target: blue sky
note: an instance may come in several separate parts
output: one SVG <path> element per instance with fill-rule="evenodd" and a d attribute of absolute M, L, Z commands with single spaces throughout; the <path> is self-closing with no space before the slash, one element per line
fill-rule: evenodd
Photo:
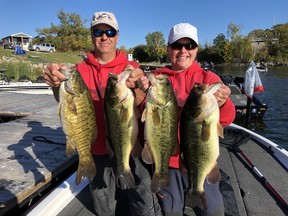
<path fill-rule="evenodd" d="M 239 1 L 233 0 L 206 0 L 201 1 L 189 0 L 110 0 L 51 0 L 47 1 L 39 0 L 16 0 L 12 1 L 7 1 L 1 6 L 0 21 L 0 38 L 20 32 L 23 32 L 34 37 L 37 35 L 35 28 L 51 27 L 51 23 L 58 25 L 59 21 L 57 17 L 57 12 L 62 9 L 67 13 L 76 13 L 80 15 L 82 20 L 87 19 L 86 27 L 89 27 L 91 19 L 95 11 L 109 11 L 114 12 L 118 20 L 120 31 L 120 36 L 118 46 L 124 45 L 127 49 L 142 44 L 146 44 L 145 36 L 149 33 L 159 31 L 163 33 L 166 42 L 170 30 L 173 25 L 182 22 L 188 22 L 197 27 L 199 40 L 200 44 L 212 44 L 214 39 L 218 34 L 222 33 L 226 35 L 228 25 L 231 23 L 235 24 L 241 29 L 240 34 L 245 36 L 251 31 L 255 29 L 270 29 L 273 24 L 283 24 L 288 22 L 288 15 L 287 11 L 288 5 L 288 0 L 243 0 Z"/>

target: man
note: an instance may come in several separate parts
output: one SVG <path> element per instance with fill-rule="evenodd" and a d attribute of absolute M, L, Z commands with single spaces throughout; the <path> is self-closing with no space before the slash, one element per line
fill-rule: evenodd
<path fill-rule="evenodd" d="M 198 41 L 197 28 L 188 23 L 180 23 L 172 27 L 169 35 L 167 48 L 171 63 L 171 65 L 159 70 L 152 71 L 153 73 L 160 74 L 167 74 L 175 93 L 180 113 L 187 99 L 189 94 L 195 83 L 211 84 L 217 82 L 222 82 L 219 76 L 212 72 L 208 72 L 201 68 L 195 59 L 198 51 Z M 185 191 L 188 186 L 188 176 L 181 173 L 180 169 L 180 148 L 178 148 L 178 152 L 170 157 L 169 170 L 169 185 L 158 193 L 159 201 L 164 212 L 165 216 L 183 216 L 184 204 Z M 201 215 L 220 216 L 224 215 L 224 211 L 223 200 L 219 190 L 219 182 L 215 184 L 209 184 L 205 180 L 204 187 L 206 195 L 206 200 L 208 208 L 206 212 L 204 210 L 198 209 L 197 215 Z M 229 125 L 235 119 L 235 106 L 229 98 L 231 92 L 228 86 L 223 85 L 214 95 L 217 99 L 220 110 L 220 123 L 224 126 Z M 148 78 L 143 76 L 138 80 L 138 84 L 141 90 L 146 91 L 150 85 Z M 180 142 L 178 139 L 178 146 Z"/>
<path fill-rule="evenodd" d="M 93 52 L 88 53 L 86 60 L 76 66 L 88 88 L 91 94 L 94 103 L 98 132 L 98 136 L 91 150 L 96 166 L 97 173 L 94 179 L 90 181 L 90 189 L 96 214 L 100 216 L 125 215 L 141 216 L 162 215 L 159 207 L 156 195 L 151 192 L 151 178 L 147 170 L 142 163 L 141 158 L 132 159 L 130 165 L 133 174 L 136 182 L 136 189 L 132 189 L 122 190 L 116 186 L 116 180 L 114 172 L 115 166 L 115 162 L 114 158 L 110 159 L 106 147 L 107 130 L 104 115 L 104 98 L 107 81 L 110 73 L 119 74 L 126 69 L 132 69 L 130 76 L 127 80 L 126 85 L 134 91 L 137 105 L 141 103 L 144 98 L 145 94 L 137 88 L 136 81 L 144 74 L 137 63 L 128 61 L 126 55 L 115 47 L 118 43 L 119 31 L 118 23 L 114 14 L 110 12 L 96 12 L 92 19 L 90 28 L 92 41 L 94 48 Z M 64 69 L 67 65 L 49 64 L 45 72 L 45 79 L 46 83 L 53 87 L 53 91 L 57 101 L 60 83 L 65 79 L 64 75 L 59 72 L 59 69 Z M 122 207 L 127 206 L 127 202 L 129 206 L 127 210 Z M 120 209 L 126 211 L 124 214 Z"/>

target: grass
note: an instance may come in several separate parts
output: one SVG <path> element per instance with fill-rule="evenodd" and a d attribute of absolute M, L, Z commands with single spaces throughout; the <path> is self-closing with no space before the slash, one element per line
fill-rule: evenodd
<path fill-rule="evenodd" d="M 4 56 L 11 57 L 16 57 L 17 59 L 21 59 L 26 61 L 30 61 L 33 63 L 44 63 L 42 62 L 49 63 L 47 62 L 56 63 L 68 63 L 75 64 L 80 62 L 83 61 L 82 57 L 78 54 L 80 53 L 64 52 L 66 53 L 60 52 L 51 53 L 43 52 L 27 51 L 25 56 L 17 56 L 13 54 L 13 50 L 6 49 L 0 48 L 0 57 Z"/>
<path fill-rule="evenodd" d="M 52 63 L 66 63 L 75 64 L 83 61 L 83 59 L 78 53 L 66 52 L 67 53 L 59 52 L 51 53 L 41 52 L 27 51 L 25 56 L 14 55 L 12 50 L 0 48 L 0 68 L 5 68 L 6 70 L 5 74 L 10 80 L 17 81 L 21 77 L 27 77 L 34 82 L 39 76 L 43 75 L 43 67 L 33 67 L 32 65 Z M 7 57 L 7 59 L 14 59 L 12 60 L 4 61 L 2 57 Z M 2 75 L 0 73 L 0 80 Z"/>

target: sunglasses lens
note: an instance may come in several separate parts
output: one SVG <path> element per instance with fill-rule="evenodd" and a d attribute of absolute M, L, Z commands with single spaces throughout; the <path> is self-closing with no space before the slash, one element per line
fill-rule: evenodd
<path fill-rule="evenodd" d="M 109 37 L 115 37 L 117 35 L 117 31 L 113 30 L 108 30 L 104 33 Z"/>
<path fill-rule="evenodd" d="M 187 50 L 195 50 L 193 49 L 197 48 L 197 44 L 193 43 L 182 44 L 180 43 L 175 42 L 175 43 L 170 44 L 170 47 L 174 50 L 181 50 L 183 47 Z"/>
<path fill-rule="evenodd" d="M 105 32 L 99 29 L 93 29 L 92 32 L 95 37 L 101 37 L 103 34 Z"/>
<path fill-rule="evenodd" d="M 104 31 L 99 29 L 95 29 L 93 30 L 92 31 L 93 35 L 96 37 L 103 37 L 101 36 L 105 33 L 107 37 L 115 37 L 117 35 L 117 31 L 115 30 L 108 30 Z"/>

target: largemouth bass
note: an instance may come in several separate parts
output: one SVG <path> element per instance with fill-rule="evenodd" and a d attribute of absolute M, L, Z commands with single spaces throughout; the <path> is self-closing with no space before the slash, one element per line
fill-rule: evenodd
<path fill-rule="evenodd" d="M 176 151 L 178 130 L 178 107 L 176 98 L 170 82 L 167 77 L 167 75 L 155 75 L 151 73 L 147 73 L 148 79 L 150 80 L 151 86 L 149 87 L 146 99 L 146 107 L 142 115 L 142 120 L 145 124 L 144 134 L 145 136 L 145 143 L 142 155 L 143 160 L 147 163 L 154 163 L 155 165 L 154 173 L 152 178 L 151 187 L 152 192 L 157 192 L 168 185 L 169 181 L 168 172 L 170 156 Z"/>
<path fill-rule="evenodd" d="M 138 128 L 138 124 L 139 112 L 137 116 L 137 109 L 136 105 L 134 101 L 135 99 L 132 91 L 126 85 L 126 81 L 130 74 L 132 70 L 127 70 L 118 75 L 114 74 L 110 74 L 107 82 L 107 86 L 105 94 L 104 106 L 108 136 L 108 150 L 111 156 L 114 155 L 116 160 L 117 184 L 120 182 L 120 187 L 123 189 L 128 189 L 135 188 L 135 181 L 133 176 L 131 172 L 129 162 L 132 151 L 137 141 Z"/>
<path fill-rule="evenodd" d="M 96 175 L 96 167 L 91 154 L 91 146 L 97 136 L 96 116 L 95 116 L 94 107 L 90 93 L 77 70 L 72 68 L 61 72 L 66 76 L 67 80 L 63 81 L 61 84 L 59 92 L 59 113 L 63 130 L 66 135 L 66 155 L 69 157 L 77 150 L 79 157 L 79 161 L 76 178 L 76 184 L 78 185 L 85 177 L 92 178 Z"/>
<path fill-rule="evenodd" d="M 189 177 L 190 186 L 185 196 L 185 205 L 189 207 L 195 207 L 196 205 L 205 210 L 207 209 L 207 207 L 203 185 L 206 177 L 209 184 L 217 183 L 220 179 L 220 174 L 219 169 L 217 166 L 217 159 L 219 156 L 219 135 L 223 137 L 223 129 L 219 121 L 219 109 L 217 101 L 213 94 L 221 87 L 222 83 L 219 82 L 211 85 L 205 84 L 195 84 L 194 88 L 191 91 L 182 111 L 180 126 L 180 145 L 182 149 Z"/>

